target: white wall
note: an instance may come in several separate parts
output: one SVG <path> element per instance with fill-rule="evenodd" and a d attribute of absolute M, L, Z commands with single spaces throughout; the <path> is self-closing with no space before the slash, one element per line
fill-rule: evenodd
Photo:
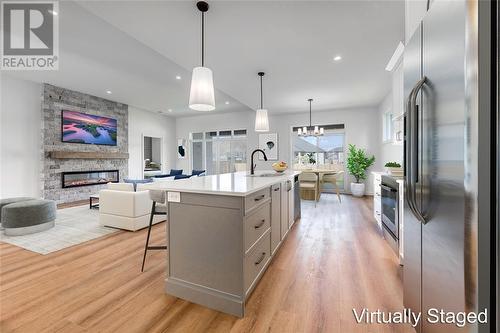
<path fill-rule="evenodd" d="M 346 148 L 349 143 L 355 144 L 359 147 L 366 149 L 368 154 L 373 154 L 376 158 L 376 163 L 370 170 L 381 170 L 380 155 L 381 138 L 378 108 L 361 108 L 314 112 L 313 117 L 314 123 L 319 125 L 334 124 L 344 124 L 346 133 Z M 247 161 L 250 162 L 250 154 L 258 145 L 258 134 L 254 130 L 255 112 L 250 110 L 231 113 L 217 114 L 211 114 L 189 117 L 177 118 L 176 125 L 177 138 L 189 139 L 189 132 L 200 132 L 212 130 L 247 128 L 248 138 Z M 309 113 L 305 113 L 270 116 L 270 132 L 278 132 L 279 158 L 292 166 L 291 127 L 296 126 L 303 126 L 309 124 Z M 191 163 L 189 158 L 182 160 L 177 160 L 177 168 L 183 168 L 185 173 L 191 169 Z M 270 169 L 273 161 L 257 161 L 257 169 Z M 371 176 L 366 182 L 367 186 L 367 193 L 373 193 Z M 188 157 L 190 153 L 188 149 Z"/>
<path fill-rule="evenodd" d="M 129 178 L 134 179 L 142 179 L 143 157 L 142 145 L 143 143 L 143 135 L 148 136 L 162 138 L 162 169 L 166 174 L 171 168 L 175 168 L 176 162 L 176 143 L 175 139 L 176 123 L 175 118 L 170 117 L 143 110 L 129 105 L 128 121 L 129 143 Z"/>
<path fill-rule="evenodd" d="M 397 162 L 403 165 L 403 144 L 395 144 L 392 142 L 383 142 L 381 138 L 380 143 L 381 147 L 380 158 L 381 165 L 382 167 L 388 162 L 392 161 Z M 384 113 L 388 112 L 392 112 L 393 98 L 392 93 L 389 93 L 382 102 L 379 106 L 379 118 L 378 123 L 380 127 L 380 133 L 383 133 L 383 117 Z"/>
<path fill-rule="evenodd" d="M 19 196 L 27 196 L 40 197 L 40 173 L 41 157 L 40 153 L 41 127 L 41 107 L 42 85 L 38 83 L 17 79 L 1 73 L 0 116 L 0 198 Z"/>

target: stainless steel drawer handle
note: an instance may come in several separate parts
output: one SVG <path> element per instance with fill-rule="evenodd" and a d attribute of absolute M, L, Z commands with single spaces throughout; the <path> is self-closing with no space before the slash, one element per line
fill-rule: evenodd
<path fill-rule="evenodd" d="M 265 196 L 266 195 L 262 195 L 253 199 L 255 200 L 253 201 L 257 201 L 255 202 L 262 200 Z"/>
<path fill-rule="evenodd" d="M 258 223 L 260 224 L 254 226 L 255 229 L 259 229 L 260 228 L 264 225 L 265 221 L 265 219 L 263 219 L 262 218 L 261 223 Z"/>
<path fill-rule="evenodd" d="M 266 255 L 266 252 L 262 252 L 261 256 L 258 261 L 257 261 L 254 263 L 256 266 L 260 264 L 264 259 Z"/>

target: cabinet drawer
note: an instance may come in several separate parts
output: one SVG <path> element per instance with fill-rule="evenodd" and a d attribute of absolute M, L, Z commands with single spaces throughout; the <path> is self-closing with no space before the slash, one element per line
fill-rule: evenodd
<path fill-rule="evenodd" d="M 266 235 L 259 240 L 259 241 L 245 257 L 244 261 L 244 287 L 246 294 L 252 285 L 255 280 L 270 259 L 270 235 L 269 230 Z"/>
<path fill-rule="evenodd" d="M 268 203 L 260 207 L 249 216 L 245 217 L 244 226 L 244 233 L 245 249 L 245 253 L 256 242 L 259 237 L 267 231 L 270 227 L 270 215 L 271 203 Z"/>
<path fill-rule="evenodd" d="M 246 197 L 245 198 L 245 212 L 249 212 L 251 209 L 265 201 L 270 197 L 270 188 L 266 188 L 251 194 Z"/>

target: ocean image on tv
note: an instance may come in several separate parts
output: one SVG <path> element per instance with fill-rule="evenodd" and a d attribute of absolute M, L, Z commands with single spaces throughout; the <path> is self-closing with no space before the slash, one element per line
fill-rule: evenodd
<path fill-rule="evenodd" d="M 117 145 L 117 120 L 115 119 L 87 114 L 74 111 L 62 110 L 62 141 L 65 142 L 107 145 Z"/>

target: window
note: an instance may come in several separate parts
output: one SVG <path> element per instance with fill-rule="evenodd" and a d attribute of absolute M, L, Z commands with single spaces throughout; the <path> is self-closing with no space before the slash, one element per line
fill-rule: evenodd
<path fill-rule="evenodd" d="M 383 142 L 388 142 L 392 141 L 393 127 L 393 115 L 391 112 L 387 112 L 383 114 Z"/>
<path fill-rule="evenodd" d="M 215 174 L 228 173 L 238 171 L 246 170 L 247 137 L 245 128 L 237 130 L 233 130 L 211 131 L 203 133 L 191 133 L 192 169 L 204 169 L 208 175 Z"/>
<path fill-rule="evenodd" d="M 344 163 L 345 157 L 344 148 L 345 134 L 343 129 L 328 129 L 329 126 L 324 126 L 325 130 L 325 135 L 316 137 L 312 136 L 303 137 L 294 132 L 293 133 L 294 169 L 299 169 L 303 167 L 312 167 L 322 169 L 329 169 L 341 171 L 345 169 Z M 339 177 L 337 183 L 340 189 L 344 189 L 344 177 Z M 325 184 L 324 190 L 328 191 L 334 188 L 329 188 L 330 184 Z"/>

